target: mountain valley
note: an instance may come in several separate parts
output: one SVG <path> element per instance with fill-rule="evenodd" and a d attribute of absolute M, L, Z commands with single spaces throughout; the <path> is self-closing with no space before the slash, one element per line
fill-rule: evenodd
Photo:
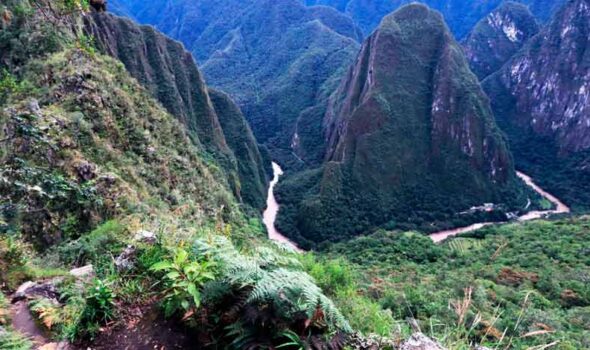
<path fill-rule="evenodd" d="M 84 349 L 489 350 L 493 349 L 566 350 L 590 349 L 590 111 L 590 1 L 582 0 L 465 1 L 320 0 L 2 0 L 0 12 L 0 350 L 80 350 Z"/>

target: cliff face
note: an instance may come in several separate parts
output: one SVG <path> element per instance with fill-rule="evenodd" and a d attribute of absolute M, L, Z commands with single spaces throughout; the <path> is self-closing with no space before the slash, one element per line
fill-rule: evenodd
<path fill-rule="evenodd" d="M 305 7 L 300 0 L 265 1 L 245 1 L 231 0 L 209 1 L 157 1 L 148 3 L 131 0 L 118 0 L 126 5 L 139 21 L 152 24 L 185 44 L 199 60 L 208 84 L 226 92 L 238 103 L 260 143 L 266 144 L 274 157 L 287 167 L 301 163 L 293 153 L 291 145 L 298 129 L 297 125 L 301 112 L 324 101 L 336 87 L 341 75 L 356 55 L 361 37 L 360 31 L 349 17 L 330 7 Z M 305 139 L 309 136 L 304 125 L 300 137 Z M 321 121 L 321 117 L 317 124 L 314 119 L 309 121 L 315 129 Z"/>
<path fill-rule="evenodd" d="M 494 123 L 488 100 L 468 66 L 461 49 L 446 27 L 440 14 L 421 5 L 408 5 L 385 18 L 378 29 L 365 41 L 355 62 L 328 104 L 324 125 L 326 143 L 325 164 L 314 201 L 305 199 L 300 207 L 300 230 L 307 238 L 326 237 L 325 231 L 335 234 L 333 228 L 349 233 L 362 230 L 364 226 L 382 225 L 387 222 L 408 222 L 408 216 L 421 216 L 421 211 L 440 212 L 441 207 L 458 212 L 479 202 L 511 203 L 516 198 L 512 190 L 517 188 L 512 160 L 502 135 Z M 343 208 L 355 212 L 332 215 Z M 330 218 L 323 217 L 326 212 L 331 212 Z"/>
<path fill-rule="evenodd" d="M 93 13 L 86 21 L 87 32 L 94 37 L 99 48 L 103 52 L 122 61 L 130 74 L 141 82 L 162 104 L 168 110 L 185 124 L 189 130 L 195 132 L 199 140 L 204 146 L 216 151 L 227 152 L 228 148 L 216 115 L 207 92 L 206 86 L 191 54 L 185 50 L 181 44 L 157 32 L 152 26 L 139 26 L 132 21 L 107 14 Z"/>
<path fill-rule="evenodd" d="M 85 19 L 86 31 L 93 36 L 100 51 L 118 59 L 124 64 L 128 72 L 150 91 L 155 98 L 173 115 L 177 117 L 189 130 L 194 141 L 202 145 L 205 150 L 213 154 L 228 173 L 228 180 L 236 195 L 247 203 L 259 209 L 264 207 L 265 192 L 260 190 L 266 188 L 266 177 L 256 172 L 243 172 L 244 168 L 264 169 L 255 139 L 250 137 L 251 132 L 240 112 L 225 106 L 232 101 L 225 102 L 221 111 L 216 110 L 202 76 L 191 54 L 185 50 L 182 44 L 167 37 L 150 26 L 140 26 L 129 20 L 108 14 L 93 13 Z M 237 128 L 244 134 L 243 145 L 228 141 L 226 136 L 234 134 Z M 225 126 L 229 130 L 224 130 L 220 122 L 221 118 L 226 121 Z M 253 154 L 244 154 L 242 147 L 248 148 Z M 229 116 L 220 114 L 230 112 Z M 239 125 L 230 125 L 233 121 Z M 240 158 L 241 154 L 247 158 Z"/>
<path fill-rule="evenodd" d="M 526 6 L 515 2 L 508 1 L 503 3 L 496 9 L 478 23 L 468 36 L 463 43 L 464 51 L 472 70 L 481 80 L 497 70 L 505 63 L 533 36 L 539 31 L 539 27 L 533 15 Z"/>
<path fill-rule="evenodd" d="M 560 10 L 551 23 L 536 36 L 500 70 L 488 78 L 482 83 L 491 100 L 496 117 L 502 128 L 508 132 L 519 164 L 532 171 L 534 176 L 545 172 L 543 168 L 561 173 L 567 169 L 576 172 L 560 177 L 566 182 L 574 178 L 579 185 L 568 186 L 556 179 L 546 183 L 572 204 L 585 202 L 578 196 L 590 191 L 586 190 L 578 191 L 584 180 L 589 178 L 588 169 L 590 158 L 583 156 L 590 148 L 590 52 L 588 48 L 590 44 L 590 3 L 586 0 L 571 0 Z M 544 151 L 540 152 L 539 145 L 544 146 Z"/>
<path fill-rule="evenodd" d="M 234 103 L 228 95 L 220 91 L 209 89 L 209 93 L 214 107 L 217 112 L 222 129 L 229 146 L 234 153 L 238 161 L 237 166 L 239 178 L 239 186 L 236 190 L 240 195 L 244 202 L 252 204 L 255 208 L 264 208 L 266 204 L 267 188 L 267 174 L 265 170 L 265 162 L 262 157 L 254 136 L 238 106 Z"/>

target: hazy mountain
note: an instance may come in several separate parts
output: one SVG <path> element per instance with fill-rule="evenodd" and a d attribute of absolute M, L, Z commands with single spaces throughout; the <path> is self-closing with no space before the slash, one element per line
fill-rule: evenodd
<path fill-rule="evenodd" d="M 422 0 L 421 2 L 441 12 L 450 28 L 457 38 L 462 38 L 468 34 L 477 22 L 483 18 L 501 4 L 503 0 Z M 411 0 L 305 0 L 308 5 L 321 4 L 331 6 L 350 15 L 361 28 L 364 34 L 368 35 L 376 28 L 383 17 L 401 6 L 413 2 Z M 565 0 L 520 0 L 520 2 L 528 6 L 534 15 L 541 21 L 547 21 Z"/>
<path fill-rule="evenodd" d="M 526 6 L 512 1 L 508 1 L 503 3 L 478 23 L 463 42 L 464 50 L 472 70 L 480 80 L 499 69 L 506 62 L 533 36 L 539 31 L 539 27 L 533 15 Z"/>
<path fill-rule="evenodd" d="M 590 43 L 590 3 L 586 0 L 570 0 L 558 13 L 549 25 L 536 36 L 500 70 L 485 80 L 483 85 L 490 98 L 498 122 L 509 135 L 518 166 L 524 169 L 557 195 L 573 205 L 587 207 L 590 202 L 590 190 L 587 185 L 590 181 L 590 55 L 588 48 Z"/>
<path fill-rule="evenodd" d="M 293 200 L 298 203 L 283 210 L 282 228 L 284 232 L 298 231 L 304 238 L 318 242 L 358 234 L 371 227 L 382 225 L 416 224 L 423 229 L 436 229 L 441 222 L 452 221 L 453 214 L 484 202 L 515 204 L 520 190 L 516 180 L 511 156 L 503 136 L 495 124 L 487 98 L 480 88 L 476 77 L 471 72 L 459 46 L 447 28 L 440 14 L 422 5 L 415 4 L 406 6 L 385 18 L 377 30 L 365 41 L 355 62 L 330 100 L 324 118 L 324 129 L 327 142 L 323 168 L 294 176 L 284 184 L 279 193 L 286 202 Z"/>

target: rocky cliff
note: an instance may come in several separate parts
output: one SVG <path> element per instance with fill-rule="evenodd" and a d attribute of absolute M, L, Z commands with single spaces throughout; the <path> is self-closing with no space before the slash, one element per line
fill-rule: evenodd
<path fill-rule="evenodd" d="M 558 13 L 553 20 L 501 69 L 483 82 L 484 88 L 492 100 L 492 105 L 498 122 L 509 135 L 519 166 L 530 172 L 558 196 L 572 204 L 584 205 L 588 198 L 587 182 L 590 178 L 589 169 L 590 159 L 587 155 L 590 145 L 590 53 L 588 49 L 590 42 L 590 3 L 586 0 L 570 0 Z"/>
<path fill-rule="evenodd" d="M 120 60 L 129 72 L 134 77 L 152 93 L 168 111 L 179 119 L 191 132 L 194 140 L 215 156 L 228 173 L 229 181 L 238 197 L 259 209 L 264 207 L 265 191 L 267 181 L 263 171 L 264 167 L 256 141 L 251 135 L 251 132 L 241 113 L 226 106 L 234 102 L 228 101 L 217 109 L 212 102 L 205 82 L 191 54 L 185 50 L 182 44 L 167 37 L 150 26 L 140 26 L 127 19 L 107 14 L 94 13 L 85 18 L 86 31 L 93 36 L 96 44 L 101 51 Z M 238 131 L 244 145 L 226 139 L 234 136 Z M 226 120 L 225 129 L 221 126 L 220 119 Z M 242 147 L 247 147 L 250 153 L 244 153 Z M 249 171 L 245 169 L 257 169 L 257 171 Z"/>
<path fill-rule="evenodd" d="M 354 65 L 349 70 L 338 89 L 330 99 L 324 121 L 326 148 L 324 169 L 319 176 L 315 196 L 303 200 L 299 208 L 298 226 L 301 233 L 309 239 L 321 241 L 331 235 L 357 234 L 368 227 L 385 224 L 424 220 L 434 227 L 442 207 L 448 213 L 458 212 L 478 203 L 489 202 L 514 204 L 518 189 L 511 156 L 503 136 L 494 123 L 488 100 L 468 66 L 461 49 L 448 30 L 440 14 L 422 5 L 407 5 L 385 18 L 379 27 L 364 43 Z"/>
<path fill-rule="evenodd" d="M 535 18 L 526 6 L 512 1 L 503 2 L 500 6 L 479 22 L 463 42 L 464 51 L 472 70 L 481 80 L 497 70 L 505 63 L 521 48 L 525 45 L 527 41 L 539 31 L 539 27 Z"/>

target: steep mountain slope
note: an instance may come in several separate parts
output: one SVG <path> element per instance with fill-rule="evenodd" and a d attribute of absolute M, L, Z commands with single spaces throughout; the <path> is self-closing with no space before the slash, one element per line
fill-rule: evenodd
<path fill-rule="evenodd" d="M 508 133 L 518 165 L 538 180 L 540 184 L 574 207 L 587 207 L 590 202 L 590 190 L 587 185 L 590 179 L 590 4 L 587 0 L 570 0 L 559 12 L 548 26 L 530 41 L 527 46 L 498 71 L 483 82 L 484 88 L 492 100 L 492 106 L 499 124 Z"/>
<path fill-rule="evenodd" d="M 239 198 L 244 198 L 245 202 L 259 209 L 264 208 L 265 190 L 267 181 L 263 171 L 264 167 L 255 139 L 246 135 L 252 134 L 245 122 L 239 119 L 244 117 L 227 108 L 223 108 L 223 112 L 231 113 L 231 116 L 221 116 L 212 103 L 205 83 L 191 54 L 185 50 L 181 44 L 165 36 L 150 26 L 140 26 L 127 19 L 105 14 L 94 13 L 85 17 L 86 31 L 92 36 L 101 51 L 118 59 L 124 63 L 127 70 L 157 98 L 168 111 L 182 121 L 193 134 L 195 141 L 203 144 L 207 150 L 213 153 L 228 173 L 235 193 Z M 245 147 L 251 150 L 252 154 L 244 154 L 241 145 L 228 141 L 226 136 L 234 137 L 237 129 L 227 133 L 220 124 L 220 118 L 237 122 L 244 135 Z M 227 128 L 237 128 L 237 126 L 226 124 Z M 259 169 L 254 172 L 244 170 L 252 168 Z M 235 154 L 246 156 L 243 160 Z"/>
<path fill-rule="evenodd" d="M 454 214 L 485 202 L 503 203 L 512 209 L 518 201 L 520 191 L 509 152 L 503 136 L 495 125 L 487 98 L 481 90 L 476 78 L 470 71 L 461 49 L 448 30 L 440 14 L 422 5 L 414 4 L 402 8 L 384 19 L 377 31 L 366 40 L 356 61 L 329 102 L 324 122 L 327 145 L 323 170 L 310 173 L 308 180 L 295 177 L 283 187 L 283 195 L 307 190 L 308 198 L 299 198 L 296 218 L 291 221 L 283 219 L 281 228 L 287 233 L 297 230 L 306 238 L 318 242 L 358 234 L 371 227 L 387 224 L 395 226 L 412 222 L 427 231 L 435 229 L 443 222 L 452 220 Z"/>
<path fill-rule="evenodd" d="M 191 136 L 187 126 L 163 108 L 150 91 L 130 75 L 124 64 L 97 51 L 83 33 L 81 19 L 89 15 L 85 2 L 42 0 L 8 0 L 0 5 L 3 23 L 0 33 L 3 45 L 0 84 L 0 260 L 0 349 L 30 350 L 34 345 L 12 342 L 15 329 L 23 331 L 17 319 L 10 324 L 11 313 L 4 298 L 26 282 L 13 301 L 21 304 L 26 325 L 46 335 L 46 339 L 75 343 L 77 348 L 115 349 L 120 348 L 168 348 L 177 343 L 159 344 L 167 338 L 179 335 L 202 348 L 273 348 L 296 340 L 305 346 L 335 344 L 341 350 L 352 331 L 347 321 L 297 261 L 294 253 L 267 241 L 258 216 L 248 217 L 231 193 L 224 170 Z M 235 134 L 248 131 L 239 111 L 226 96 L 212 91 L 214 105 L 223 111 L 222 125 L 231 124 L 224 131 L 250 153 L 251 132 L 238 138 Z M 31 39 L 56 44 L 52 46 L 27 47 Z M 46 348 L 64 348 L 63 344 L 41 344 Z M 69 273 L 71 268 L 81 266 L 84 273 Z"/>
<path fill-rule="evenodd" d="M 239 108 L 231 99 L 228 95 L 220 91 L 209 89 L 210 96 L 229 146 L 233 151 L 238 161 L 237 165 L 240 178 L 240 187 L 237 192 L 241 194 L 241 198 L 247 203 L 251 204 L 257 208 L 264 208 L 266 204 L 267 188 L 267 174 L 264 167 L 265 162 L 262 157 L 253 134 L 248 124 Z"/>
<path fill-rule="evenodd" d="M 481 80 L 497 70 L 513 56 L 533 36 L 539 31 L 539 27 L 533 15 L 526 6 L 512 1 L 503 2 L 500 6 L 479 22 L 467 37 L 462 44 L 471 69 Z"/>
<path fill-rule="evenodd" d="M 344 70 L 352 61 L 359 47 L 360 33 L 350 18 L 329 7 L 306 7 L 297 0 L 273 1 L 269 0 L 255 1 L 224 0 L 220 1 L 156 1 L 151 3 L 128 0 L 119 0 L 130 8 L 131 13 L 140 21 L 153 24 L 168 34 L 182 41 L 197 57 L 209 84 L 226 92 L 239 104 L 260 143 L 267 144 L 275 159 L 281 160 L 284 165 L 300 163 L 290 147 L 300 113 L 324 100 L 336 87 L 337 82 Z"/>
<path fill-rule="evenodd" d="M 485 1 L 481 0 L 422 0 L 421 2 L 441 12 L 450 28 L 457 38 L 464 38 L 478 21 L 483 18 L 501 4 L 502 0 Z M 401 6 L 412 2 L 412 0 L 348 0 L 345 5 L 343 0 L 307 0 L 307 4 L 323 4 L 332 6 L 350 15 L 361 28 L 365 35 L 369 35 L 379 24 L 383 17 Z M 565 0 L 519 0 L 519 2 L 529 6 L 532 13 L 541 21 L 546 22 Z"/>

